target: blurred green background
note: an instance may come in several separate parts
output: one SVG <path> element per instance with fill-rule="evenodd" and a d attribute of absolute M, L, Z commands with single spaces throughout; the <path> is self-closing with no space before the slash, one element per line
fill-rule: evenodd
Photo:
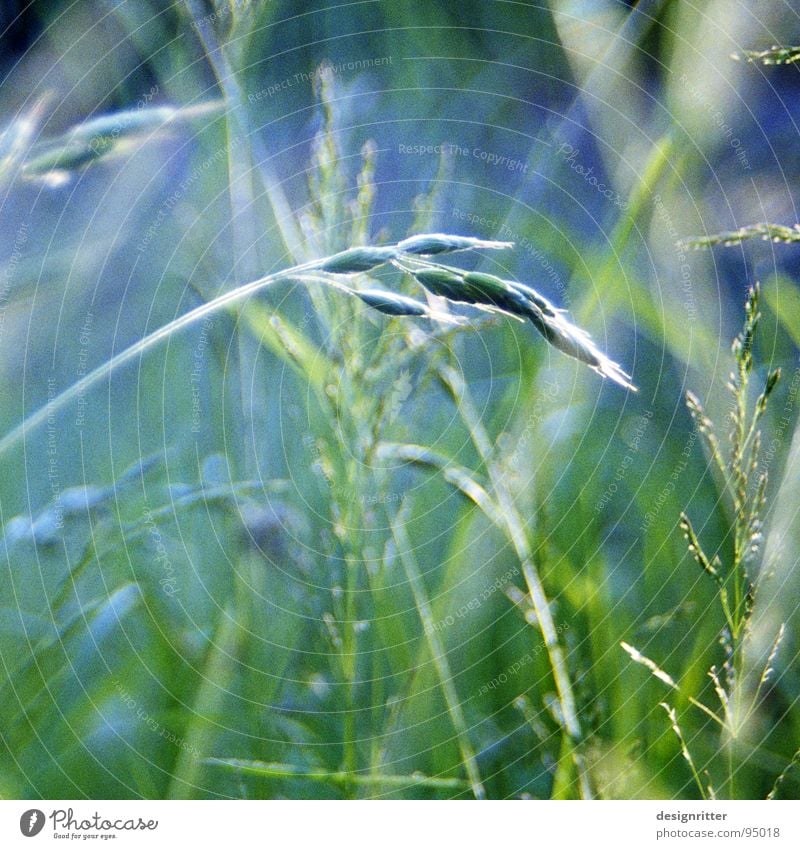
<path fill-rule="evenodd" d="M 1 69 L 0 432 L 17 434 L 0 455 L 0 795 L 7 798 L 696 797 L 699 790 L 660 702 L 669 697 L 695 762 L 723 796 L 763 799 L 800 745 L 798 618 L 796 395 L 800 385 L 797 247 L 756 240 L 700 253 L 676 247 L 678 240 L 763 221 L 798 222 L 797 68 L 734 61 L 732 53 L 800 42 L 800 20 L 785 3 L 591 2 L 252 2 L 46 1 L 3 4 Z M 110 375 L 30 428 L 19 427 L 94 368 L 177 316 L 244 282 L 359 242 L 394 242 L 420 230 L 512 240 L 514 250 L 457 257 L 459 263 L 530 283 L 569 312 L 632 377 L 640 392 L 627 393 L 546 345 L 531 327 L 499 319 L 459 333 L 381 315 L 311 285 L 278 283 L 238 312 L 220 312 Z M 733 783 L 725 734 L 687 698 L 716 699 L 707 670 L 725 663 L 715 588 L 687 552 L 677 517 L 689 512 L 709 552 L 730 553 L 730 518 L 683 399 L 688 389 L 700 397 L 725 438 L 731 340 L 741 325 L 745 291 L 758 279 L 762 288 L 762 318 L 754 350 L 756 386 L 777 366 L 784 374 L 765 417 L 760 471 L 768 471 L 766 545 L 748 651 L 756 674 L 781 621 L 787 625 L 771 679 L 736 741 Z M 130 133 L 122 120 L 96 156 L 36 167 L 37 156 L 70 149 L 72 128 L 89 118 L 168 106 L 181 110 L 161 127 Z M 381 443 L 422 445 L 446 460 L 443 468 L 390 457 Z M 490 493 L 504 518 L 499 523 L 453 479 L 453 463 Z M 520 544 L 542 584 L 554 636 L 531 605 Z M 621 649 L 623 640 L 653 659 L 681 685 L 674 694 Z M 779 795 L 797 797 L 800 775 L 788 771 Z M 411 286 L 386 270 L 382 286 Z M 569 694 L 553 677 L 560 656 Z"/>

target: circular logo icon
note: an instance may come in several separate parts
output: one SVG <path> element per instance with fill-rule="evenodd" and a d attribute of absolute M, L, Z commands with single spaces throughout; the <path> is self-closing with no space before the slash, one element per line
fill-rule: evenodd
<path fill-rule="evenodd" d="M 44 826 L 45 822 L 45 815 L 40 809 L 31 809 L 24 812 L 20 818 L 20 829 L 23 835 L 30 837 L 37 836 Z"/>

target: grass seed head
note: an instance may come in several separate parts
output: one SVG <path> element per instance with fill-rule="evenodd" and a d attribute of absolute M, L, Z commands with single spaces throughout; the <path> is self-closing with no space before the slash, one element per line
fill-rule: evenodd
<path fill-rule="evenodd" d="M 431 293 L 457 303 L 464 303 L 492 312 L 498 312 L 518 319 L 527 317 L 546 340 L 560 351 L 586 364 L 599 374 L 626 388 L 636 391 L 628 375 L 596 346 L 588 333 L 573 324 L 545 298 L 531 288 L 483 272 L 463 272 L 443 266 L 427 266 L 420 268 L 411 268 L 411 272 L 417 281 Z"/>
<path fill-rule="evenodd" d="M 551 301 L 530 286 L 514 281 L 507 281 L 512 287 L 522 294 L 545 315 L 550 316 L 555 316 L 559 314 L 563 314 L 565 310 L 555 307 Z"/>
<path fill-rule="evenodd" d="M 773 45 L 769 49 L 763 50 L 745 50 L 740 53 L 731 53 L 730 56 L 734 61 L 746 61 L 754 64 L 773 65 L 791 64 L 800 62 L 800 47 L 796 46 L 787 46 Z"/>
<path fill-rule="evenodd" d="M 350 274 L 372 270 L 388 262 L 396 257 L 396 248 L 390 247 L 365 246 L 347 249 L 323 260 L 319 267 L 324 271 L 339 274 Z"/>
<path fill-rule="evenodd" d="M 421 234 L 403 240 L 397 246 L 398 250 L 403 253 L 423 256 L 427 256 L 473 249 L 499 249 L 512 247 L 514 243 L 479 239 L 480 238 L 443 234 Z"/>
<path fill-rule="evenodd" d="M 428 268 L 413 269 L 411 273 L 419 283 L 433 295 L 440 296 L 457 303 L 475 304 L 475 299 L 469 292 L 463 281 L 463 276 L 455 271 L 442 267 Z"/>
<path fill-rule="evenodd" d="M 530 317 L 531 307 L 531 302 L 507 281 L 490 274 L 478 272 L 467 272 L 464 276 L 464 282 L 470 292 L 478 301 L 495 307 L 514 316 L 525 317 Z"/>
<path fill-rule="evenodd" d="M 557 310 L 548 300 L 530 287 L 504 280 L 493 275 L 476 272 L 464 273 L 463 280 L 469 291 L 479 302 L 492 304 L 501 310 L 516 316 L 527 317 L 550 344 L 566 354 L 585 363 L 604 377 L 608 377 L 626 388 L 635 389 L 626 373 L 614 362 L 598 349 L 588 333 L 569 322 L 561 310 Z"/>
<path fill-rule="evenodd" d="M 600 375 L 610 379 L 623 387 L 636 391 L 636 387 L 630 382 L 630 375 L 626 374 L 619 365 L 603 353 L 595 344 L 588 333 L 570 322 L 563 315 L 547 316 L 549 315 L 531 313 L 530 317 L 535 326 L 548 342 L 562 352 L 586 364 Z"/>
<path fill-rule="evenodd" d="M 788 226 L 766 222 L 746 226 L 734 231 L 728 231 L 706 236 L 693 237 L 678 241 L 677 246 L 682 249 L 698 249 L 711 247 L 719 245 L 726 246 L 736 246 L 747 240 L 754 239 L 759 239 L 776 243 L 793 243 L 800 242 L 800 225 Z"/>
<path fill-rule="evenodd" d="M 453 315 L 432 309 L 426 304 L 406 296 L 380 289 L 354 291 L 353 293 L 373 309 L 392 316 L 413 316 L 427 318 L 454 325 L 462 324 L 466 319 L 461 316 Z"/>
<path fill-rule="evenodd" d="M 73 140 L 80 140 L 88 143 L 108 137 L 113 138 L 134 133 L 156 130 L 174 118 L 177 112 L 174 107 L 164 106 L 126 110 L 111 113 L 87 120 L 73 127 L 69 132 L 69 137 Z"/>

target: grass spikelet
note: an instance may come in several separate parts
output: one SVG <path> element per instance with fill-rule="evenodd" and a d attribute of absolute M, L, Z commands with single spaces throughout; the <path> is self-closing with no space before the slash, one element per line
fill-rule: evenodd
<path fill-rule="evenodd" d="M 463 276 L 448 268 L 442 267 L 423 267 L 419 268 L 412 268 L 411 272 L 417 282 L 435 296 L 442 297 L 455 303 L 473 304 L 477 303 L 475 298 L 464 285 Z"/>
<path fill-rule="evenodd" d="M 800 61 L 800 47 L 796 46 L 784 46 L 774 45 L 769 48 L 764 50 L 745 50 L 740 53 L 732 53 L 729 57 L 735 61 L 744 61 L 755 64 L 772 65 L 781 65 L 792 64 Z"/>
<path fill-rule="evenodd" d="M 87 120 L 76 125 L 67 132 L 68 139 L 90 144 L 99 142 L 104 139 L 112 139 L 122 136 L 140 132 L 157 130 L 175 118 L 178 113 L 176 108 L 164 105 L 147 108 L 124 110 L 103 115 Z"/>
<path fill-rule="evenodd" d="M 370 271 L 394 259 L 397 252 L 395 247 L 380 247 L 366 246 L 347 249 L 321 261 L 318 266 L 322 270 L 330 273 L 341 274 L 349 274 Z"/>
<path fill-rule="evenodd" d="M 785 623 L 781 623 L 779 629 L 768 656 L 760 681 L 762 685 L 767 683 L 773 671 L 773 665 L 775 661 L 782 642 L 785 635 Z"/>
<path fill-rule="evenodd" d="M 58 172 L 66 174 L 79 169 L 110 153 L 114 147 L 114 142 L 105 141 L 94 145 L 88 145 L 80 142 L 67 144 L 55 147 L 34 157 L 26 162 L 23 168 L 24 173 L 29 176 L 42 176 Z"/>
<path fill-rule="evenodd" d="M 397 247 L 400 252 L 413 255 L 424 256 L 429 256 L 460 251 L 486 249 L 501 249 L 513 247 L 513 242 L 507 242 L 481 239 L 473 237 L 436 233 L 412 236 L 400 242 Z"/>
<path fill-rule="evenodd" d="M 669 717 L 671 727 L 679 742 L 681 752 L 689 767 L 696 785 L 703 799 L 708 799 L 707 793 L 686 742 L 678 720 L 676 711 L 667 702 L 662 702 L 658 705 L 663 708 Z"/>
<path fill-rule="evenodd" d="M 485 273 L 469 272 L 464 274 L 463 281 L 476 301 L 492 305 L 512 315 L 527 317 L 548 342 L 562 352 L 586 364 L 602 376 L 609 378 L 623 387 L 636 391 L 636 387 L 630 381 L 630 376 L 598 349 L 587 332 L 573 324 L 545 298 L 533 289 Z"/>
<path fill-rule="evenodd" d="M 770 678 L 774 670 L 774 664 L 776 659 L 785 635 L 785 624 L 781 623 L 775 639 L 772 645 L 756 688 L 753 700 L 754 707 L 758 702 L 764 687 L 768 684 Z"/>
<path fill-rule="evenodd" d="M 514 281 L 508 281 L 511 286 L 523 295 L 546 316 L 554 316 L 567 312 L 563 309 L 555 307 L 548 299 L 530 286 Z"/>
<path fill-rule="evenodd" d="M 717 695 L 727 720 L 730 721 L 730 697 L 728 693 L 725 689 L 720 679 L 716 666 L 711 665 L 708 675 L 712 682 L 715 692 Z"/>
<path fill-rule="evenodd" d="M 716 568 L 714 563 L 710 560 L 704 552 L 691 523 L 687 515 L 683 511 L 680 515 L 680 526 L 688 543 L 689 550 L 698 564 L 715 582 L 721 586 L 723 585 L 723 579 Z"/>
<path fill-rule="evenodd" d="M 757 399 L 756 408 L 756 413 L 760 419 L 766 409 L 768 400 L 771 394 L 781 377 L 781 369 L 777 368 L 769 372 L 764 389 Z"/>
<path fill-rule="evenodd" d="M 679 687 L 672 677 L 652 660 L 644 655 L 635 648 L 624 641 L 619 644 L 626 651 L 633 661 L 645 667 L 657 678 L 674 690 L 679 691 Z"/>
<path fill-rule="evenodd" d="M 612 360 L 597 347 L 587 332 L 574 325 L 561 315 L 546 316 L 542 313 L 542 318 L 534 323 L 538 330 L 554 347 L 566 354 L 584 363 L 603 377 L 608 378 L 622 387 L 635 392 L 637 388 L 631 381 L 631 376 L 622 370 L 621 366 Z"/>
<path fill-rule="evenodd" d="M 685 399 L 687 407 L 698 431 L 703 438 L 715 465 L 725 479 L 727 476 L 727 466 L 722 454 L 719 443 L 712 420 L 707 415 L 701 402 L 693 392 L 687 391 Z"/>
<path fill-rule="evenodd" d="M 399 262 L 398 266 L 410 271 L 417 281 L 432 293 L 457 303 L 465 303 L 490 312 L 497 312 L 516 319 L 528 318 L 538 331 L 551 345 L 567 355 L 584 363 L 601 375 L 632 391 L 637 391 L 628 374 L 598 348 L 587 332 L 573 324 L 547 300 L 530 287 L 523 287 L 489 274 L 477 272 L 460 272 L 447 266 L 413 265 L 409 268 Z"/>
<path fill-rule="evenodd" d="M 435 296 L 444 298 L 453 303 L 470 305 L 482 311 L 494 314 L 501 314 L 522 321 L 520 317 L 495 305 L 491 300 L 481 297 L 474 288 L 466 284 L 464 272 L 445 266 L 413 266 L 409 268 L 399 263 L 398 267 L 410 272 L 419 284 L 423 286 L 429 293 Z"/>
<path fill-rule="evenodd" d="M 388 315 L 425 317 L 452 324 L 462 324 L 466 319 L 430 309 L 426 304 L 406 296 L 381 289 L 369 289 L 367 290 L 354 290 L 352 293 L 373 309 Z"/>
<path fill-rule="evenodd" d="M 538 308 L 532 308 L 532 302 L 509 282 L 490 274 L 478 272 L 466 272 L 463 277 L 463 281 L 468 289 L 479 302 L 497 307 L 513 316 L 533 318 L 538 317 Z"/>
<path fill-rule="evenodd" d="M 172 122 L 198 117 L 223 109 L 223 101 L 217 100 L 191 107 L 180 108 L 168 105 L 144 107 L 118 111 L 86 120 L 74 126 L 58 139 L 36 146 L 31 157 L 25 162 L 23 170 L 26 176 L 44 178 L 50 185 L 59 185 L 67 180 L 71 172 L 81 169 L 112 153 L 123 153 L 130 149 L 132 140 L 147 133 L 155 133 Z"/>
<path fill-rule="evenodd" d="M 169 105 L 151 106 L 117 111 L 86 120 L 72 127 L 66 134 L 71 141 L 80 141 L 90 144 L 108 138 L 113 139 L 139 133 L 154 132 L 171 123 L 186 122 L 224 110 L 223 100 L 214 100 L 192 106 L 180 107 Z"/>
<path fill-rule="evenodd" d="M 636 391 L 636 387 L 630 381 L 630 376 L 598 349 L 587 332 L 573 324 L 545 298 L 532 288 L 501 279 L 489 274 L 470 272 L 464 275 L 464 282 L 477 299 L 490 303 L 513 315 L 526 316 L 549 343 L 562 352 L 586 364 L 602 376 L 609 378 L 623 387 Z"/>
<path fill-rule="evenodd" d="M 430 314 L 425 304 L 405 296 L 378 289 L 370 289 L 368 290 L 358 290 L 354 294 L 370 307 L 386 314 L 396 316 L 424 316 Z"/>

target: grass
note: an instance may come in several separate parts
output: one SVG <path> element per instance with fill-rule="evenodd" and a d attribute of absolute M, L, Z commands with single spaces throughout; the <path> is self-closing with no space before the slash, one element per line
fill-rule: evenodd
<path fill-rule="evenodd" d="M 745 325 L 733 344 L 734 366 L 729 385 L 732 398 L 728 457 L 724 456 L 715 428 L 696 396 L 687 393 L 687 404 L 698 431 L 704 439 L 708 457 L 718 478 L 724 508 L 729 514 L 730 529 L 725 537 L 732 545 L 730 564 L 724 565 L 718 553 L 707 554 L 688 515 L 681 513 L 680 524 L 691 555 L 705 575 L 713 581 L 720 611 L 725 623 L 720 638 L 724 661 L 720 670 L 715 664 L 707 671 L 720 706 L 713 710 L 696 695 L 685 694 L 677 682 L 656 663 L 625 642 L 621 645 L 634 661 L 646 667 L 652 675 L 719 726 L 721 738 L 720 755 L 726 762 L 723 778 L 710 774 L 720 769 L 712 760 L 699 769 L 683 734 L 677 713 L 670 705 L 663 703 L 701 798 L 737 798 L 736 787 L 737 776 L 750 755 L 741 744 L 769 681 L 785 632 L 785 625 L 781 624 L 774 638 L 764 666 L 754 683 L 745 662 L 747 642 L 752 638 L 752 621 L 757 585 L 753 571 L 760 559 L 768 473 L 760 470 L 761 433 L 759 423 L 780 377 L 780 369 L 770 372 L 752 410 L 748 410 L 748 387 L 753 366 L 752 349 L 759 318 L 758 287 L 750 290 L 745 306 Z"/>
<path fill-rule="evenodd" d="M 798 793 L 797 621 L 762 553 L 793 544 L 774 497 L 795 487 L 783 465 L 796 431 L 796 284 L 790 271 L 751 286 L 732 361 L 723 349 L 740 317 L 740 286 L 753 277 L 673 243 L 712 228 L 706 162 L 725 170 L 719 138 L 688 135 L 686 116 L 645 108 L 643 90 L 662 102 L 693 27 L 659 2 L 620 16 L 602 51 L 621 73 L 585 65 L 585 46 L 609 31 L 612 19 L 567 20 L 562 10 L 467 5 L 481 28 L 446 28 L 455 13 L 434 5 L 410 29 L 403 4 L 294 18 L 280 3 L 213 6 L 190 2 L 143 20 L 125 3 L 106 22 L 140 58 L 114 74 L 64 49 L 63 39 L 87 26 L 75 9 L 44 38 L 77 86 L 69 96 L 45 79 L 24 104 L 5 96 L 0 171 L 8 249 L 0 290 L 3 402 L 0 412 L 0 796 L 7 798 L 788 798 Z M 796 240 L 792 226 L 754 225 L 692 241 L 695 247 Z M 339 50 L 346 34 L 354 58 L 376 60 L 351 74 Z M 633 140 L 621 158 L 612 140 L 623 125 Z M 746 58 L 791 61 L 790 49 Z M 589 179 L 592 174 L 622 202 L 612 204 Z M 106 51 L 104 30 L 86 52 Z M 571 161 L 554 153 L 569 138 Z M 495 162 L 525 162 L 512 173 Z M 681 290 L 685 260 L 691 292 Z"/>

